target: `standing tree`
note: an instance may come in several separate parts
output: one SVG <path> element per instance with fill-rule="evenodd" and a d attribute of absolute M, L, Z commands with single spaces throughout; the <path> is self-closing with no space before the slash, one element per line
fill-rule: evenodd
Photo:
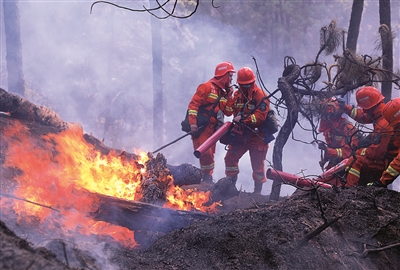
<path fill-rule="evenodd" d="M 158 145 L 162 145 L 163 123 L 164 119 L 163 114 L 163 94 L 162 71 L 163 64 L 162 59 L 162 51 L 161 20 L 160 20 L 153 16 L 151 16 L 151 23 L 152 45 L 152 54 L 153 60 L 152 59 L 153 72 L 153 142 Z"/>
<path fill-rule="evenodd" d="M 364 4 L 364 0 L 353 0 L 353 2 L 350 20 L 348 31 L 348 35 L 347 39 L 346 48 L 354 52 L 356 52 L 357 43 L 359 34 L 359 30 L 361 22 L 362 15 Z"/>
<path fill-rule="evenodd" d="M 22 48 L 20 30 L 20 20 L 19 13 L 18 4 L 17 0 L 13 1 L 3 1 L 4 22 L 6 41 L 6 56 L 8 79 L 8 90 L 19 94 L 23 97 L 25 90 L 25 83 L 23 74 L 22 59 Z"/>
<path fill-rule="evenodd" d="M 394 71 L 393 70 L 393 39 L 391 31 L 391 13 L 390 0 L 379 0 L 379 8 L 380 26 L 379 31 L 381 36 L 382 52 L 382 68 L 390 72 Z M 381 91 L 385 98 L 385 102 L 391 100 L 391 95 L 392 87 L 391 76 L 386 81 L 382 82 L 382 86 Z"/>

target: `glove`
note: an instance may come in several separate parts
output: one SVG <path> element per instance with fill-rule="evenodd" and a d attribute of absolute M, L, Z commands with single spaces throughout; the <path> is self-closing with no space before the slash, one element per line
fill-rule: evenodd
<path fill-rule="evenodd" d="M 340 110 L 341 109 L 343 111 L 346 105 L 346 103 L 344 99 L 340 97 L 339 97 L 335 99 L 337 100 Z"/>
<path fill-rule="evenodd" d="M 318 145 L 318 149 L 320 149 L 326 151 L 327 149 L 327 147 L 325 143 L 321 142 L 319 142 Z"/>
<path fill-rule="evenodd" d="M 382 187 L 386 188 L 386 184 L 385 186 L 380 180 L 377 180 L 371 183 L 368 183 L 367 186 L 378 187 Z"/>
<path fill-rule="evenodd" d="M 192 124 L 191 126 L 190 124 L 191 132 L 194 133 L 198 132 L 198 126 L 196 124 Z"/>

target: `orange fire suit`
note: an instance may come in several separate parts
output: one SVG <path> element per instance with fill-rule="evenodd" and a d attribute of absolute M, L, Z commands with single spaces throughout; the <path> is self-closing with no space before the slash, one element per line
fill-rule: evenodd
<path fill-rule="evenodd" d="M 254 83 L 254 86 L 247 91 L 247 93 L 243 92 L 247 96 L 245 97 L 240 91 L 236 91 L 234 95 L 235 102 L 233 108 L 235 117 L 241 112 L 244 116 L 250 115 L 244 119 L 242 118 L 241 123 L 247 126 L 240 125 L 236 125 L 235 128 L 238 128 L 242 135 L 235 141 L 235 143 L 228 146 L 228 150 L 225 157 L 225 173 L 227 177 L 239 174 L 239 168 L 238 164 L 241 157 L 249 150 L 250 159 L 253 173 L 252 172 L 252 177 L 255 183 L 266 183 L 265 168 L 264 164 L 269 146 L 263 141 L 264 134 L 258 129 L 266 119 L 269 110 L 270 102 L 268 98 L 264 100 L 264 106 L 259 106 L 254 112 L 254 109 L 262 100 L 265 96 L 264 92 Z M 256 132 L 251 131 L 249 128 L 250 128 Z"/>
<path fill-rule="evenodd" d="M 394 130 L 393 147 L 389 147 L 388 155 L 390 159 L 390 156 L 394 157 L 387 168 L 386 169 L 382 174 L 380 178 L 380 182 L 384 185 L 386 186 L 392 183 L 397 177 L 400 173 L 400 124 L 398 124 L 394 126 Z"/>
<path fill-rule="evenodd" d="M 346 113 L 355 120 L 360 123 L 369 124 L 373 124 L 373 131 L 371 135 L 371 139 L 374 140 L 380 137 L 380 142 L 376 144 L 372 144 L 366 148 L 359 149 L 356 154 L 356 158 L 350 157 L 346 165 L 346 171 L 348 171 L 346 179 L 347 181 L 346 186 L 355 186 L 359 185 L 360 177 L 362 175 L 375 174 L 380 175 L 385 169 L 390 161 L 387 155 L 387 152 L 393 136 L 393 128 L 389 126 L 387 121 L 382 117 L 382 111 L 385 103 L 381 103 L 371 110 L 368 110 L 368 113 L 360 108 L 354 108 L 350 110 L 346 110 Z"/>
<path fill-rule="evenodd" d="M 217 112 L 221 110 L 226 116 L 230 116 L 234 113 L 232 108 L 234 100 L 232 96 L 228 97 L 226 92 L 215 84 L 213 83 L 212 80 L 199 85 L 188 106 L 189 122 L 191 124 L 197 124 L 197 115 L 198 115 L 200 106 L 205 105 L 209 105 L 206 109 L 211 109 L 220 95 L 219 105 L 214 107 L 214 114 L 210 117 L 210 121 L 201 134 L 197 137 L 192 136 L 193 147 L 196 149 L 204 143 L 216 130 L 218 122 L 216 116 Z M 203 154 L 199 160 L 200 162 L 200 166 L 204 174 L 212 175 L 214 168 L 214 156 L 216 147 L 215 145 Z"/>
<path fill-rule="evenodd" d="M 342 116 L 334 119 L 323 119 L 320 121 L 319 132 L 323 132 L 324 139 L 327 145 L 324 156 L 324 160 L 329 162 L 325 169 L 326 170 L 330 169 L 344 159 L 349 158 L 352 154 L 352 147 L 356 146 L 358 142 L 356 132 L 357 131 L 353 124 Z"/>

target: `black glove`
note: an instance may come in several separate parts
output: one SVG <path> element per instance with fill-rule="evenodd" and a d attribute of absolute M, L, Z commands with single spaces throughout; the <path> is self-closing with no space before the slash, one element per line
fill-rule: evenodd
<path fill-rule="evenodd" d="M 344 99 L 340 97 L 337 97 L 336 99 L 338 103 L 340 109 L 343 111 L 346 105 L 346 103 Z"/>
<path fill-rule="evenodd" d="M 383 187 L 386 188 L 387 186 L 383 184 L 380 180 L 377 180 L 371 183 L 368 183 L 367 186 L 379 187 Z"/>
<path fill-rule="evenodd" d="M 320 149 L 326 151 L 327 149 L 327 145 L 325 143 L 321 142 L 319 142 L 318 145 L 318 149 Z"/>

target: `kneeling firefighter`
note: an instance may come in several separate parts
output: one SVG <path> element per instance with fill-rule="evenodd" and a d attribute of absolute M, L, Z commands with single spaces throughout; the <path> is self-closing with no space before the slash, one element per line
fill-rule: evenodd
<path fill-rule="evenodd" d="M 271 132 L 263 129 L 265 123 L 268 118 L 270 103 L 269 99 L 261 89 L 255 83 L 256 78 L 250 67 L 244 67 L 238 70 L 237 75 L 238 90 L 234 94 L 233 117 L 234 128 L 230 131 L 228 139 L 221 138 L 220 142 L 228 145 L 228 150 L 225 157 L 225 173 L 227 177 L 232 177 L 236 182 L 239 171 L 238 163 L 241 157 L 248 151 L 249 152 L 252 169 L 252 177 L 254 181 L 254 193 L 261 194 L 262 186 L 266 181 L 264 161 L 269 147 L 268 143 L 274 138 Z"/>

